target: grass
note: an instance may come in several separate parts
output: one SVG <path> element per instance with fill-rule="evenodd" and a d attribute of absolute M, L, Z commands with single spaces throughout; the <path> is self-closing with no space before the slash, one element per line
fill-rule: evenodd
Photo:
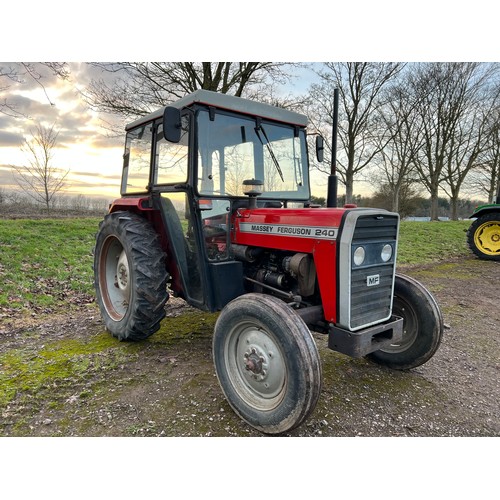
<path fill-rule="evenodd" d="M 14 310 L 48 314 L 92 301 L 94 296 L 92 270 L 94 241 L 100 218 L 83 219 L 35 220 L 24 219 L 16 220 L 0 220 L 0 318 L 9 316 Z M 401 222 L 398 258 L 398 264 L 424 264 L 469 255 L 464 231 L 469 226 L 470 221 L 447 222 Z"/>
<path fill-rule="evenodd" d="M 447 261 L 453 258 L 470 255 L 470 251 L 467 246 L 466 241 L 466 231 L 472 221 L 467 220 L 465 221 L 427 222 L 405 221 L 401 222 L 399 239 L 398 260 L 398 264 L 424 264 L 439 261 Z"/>
<path fill-rule="evenodd" d="M 93 246 L 100 219 L 83 219 L 11 220 L 0 220 L 0 313 L 14 309 L 29 309 L 38 312 L 51 312 L 53 308 L 90 300 L 93 295 L 92 276 Z"/>

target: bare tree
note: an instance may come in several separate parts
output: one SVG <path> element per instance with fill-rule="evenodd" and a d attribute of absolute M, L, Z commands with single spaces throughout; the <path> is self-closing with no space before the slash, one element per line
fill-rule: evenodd
<path fill-rule="evenodd" d="M 489 181 L 487 185 L 488 200 L 493 203 L 496 199 L 497 194 L 500 193 L 500 119 L 498 110 L 497 108 L 496 117 L 496 121 L 491 126 L 488 136 L 488 141 L 489 147 L 486 154 L 484 163 L 485 169 L 488 173 Z"/>
<path fill-rule="evenodd" d="M 31 198 L 35 201 L 44 205 L 48 213 L 50 213 L 51 205 L 55 195 L 64 187 L 66 176 L 70 170 L 63 171 L 53 166 L 52 162 L 58 135 L 58 132 L 54 130 L 54 124 L 50 127 L 45 127 L 39 124 L 34 131 L 31 131 L 31 138 L 25 140 L 24 144 L 20 150 L 25 154 L 27 163 L 22 166 L 11 166 L 16 175 L 15 176 L 16 181 L 22 190 Z"/>
<path fill-rule="evenodd" d="M 475 112 L 470 123 L 460 123 L 456 131 L 454 145 L 450 150 L 445 163 L 443 189 L 450 198 L 451 212 L 451 218 L 457 221 L 458 213 L 458 205 L 460 192 L 463 184 L 468 174 L 477 164 L 479 157 L 483 150 L 484 146 L 484 118 L 479 117 Z"/>
<path fill-rule="evenodd" d="M 381 135 L 379 139 L 380 154 L 375 164 L 379 173 L 374 173 L 374 177 L 381 179 L 379 183 L 384 189 L 386 193 L 390 192 L 392 201 L 390 209 L 397 212 L 400 208 L 400 202 L 403 195 L 407 194 L 411 185 L 417 182 L 418 178 L 415 172 L 415 156 L 422 144 L 418 141 L 420 124 L 415 113 L 415 99 L 407 89 L 404 79 L 388 89 L 386 103 L 380 110 L 381 118 L 384 125 L 381 129 Z"/>
<path fill-rule="evenodd" d="M 101 69 L 108 78 L 93 80 L 84 92 L 84 96 L 89 105 L 94 109 L 128 118 L 141 116 L 199 89 L 203 89 L 252 98 L 261 98 L 264 86 L 268 94 L 274 82 L 284 83 L 292 77 L 286 70 L 294 65 L 275 62 L 122 62 L 118 63 L 94 63 L 93 66 Z M 111 75 L 116 77 L 108 84 Z"/>
<path fill-rule="evenodd" d="M 45 84 L 46 79 L 50 76 L 55 76 L 62 79 L 67 79 L 69 76 L 69 71 L 67 63 L 49 62 L 40 63 L 24 62 L 17 62 L 15 63 L 4 63 L 0 68 L 0 96 L 5 96 L 12 87 L 18 85 L 23 85 L 35 82 L 43 91 L 49 103 L 53 104 L 46 89 Z M 0 97 L 0 114 L 5 114 L 17 118 L 24 118 L 25 116 L 19 109 L 14 101 L 6 97 Z"/>
<path fill-rule="evenodd" d="M 497 106 L 495 110 L 489 115 L 487 129 L 485 136 L 485 149 L 480 158 L 478 168 L 475 170 L 471 180 L 471 184 L 476 192 L 486 196 L 488 202 L 494 203 L 500 188 L 500 108 Z"/>
<path fill-rule="evenodd" d="M 324 63 L 324 68 L 318 72 L 321 83 L 312 85 L 310 94 L 314 104 L 308 114 L 313 125 L 319 131 L 331 128 L 333 120 L 333 88 L 339 88 L 340 99 L 339 120 L 339 136 L 342 152 L 339 148 L 338 170 L 341 180 L 346 187 L 346 202 L 351 204 L 353 197 L 353 187 L 356 176 L 364 169 L 370 165 L 376 155 L 380 153 L 383 145 L 376 141 L 377 134 L 376 130 L 380 125 L 379 117 L 377 111 L 384 102 L 384 96 L 382 92 L 386 85 L 394 79 L 405 66 L 401 63 L 395 63 L 356 62 L 352 63 Z"/>
<path fill-rule="evenodd" d="M 500 186 L 500 122 L 491 124 L 485 137 L 485 149 L 479 158 L 477 167 L 471 173 L 466 182 L 470 191 L 486 199 L 488 203 L 494 203 Z"/>
<path fill-rule="evenodd" d="M 450 180 L 450 170 L 455 164 L 455 173 L 462 172 L 455 179 L 463 177 L 464 167 L 461 166 L 465 158 L 460 156 L 466 142 L 464 131 L 470 121 L 471 112 L 478 104 L 478 95 L 490 76 L 488 67 L 482 63 L 470 62 L 458 63 L 421 63 L 412 71 L 408 80 L 408 85 L 417 98 L 416 112 L 422 125 L 420 134 L 415 140 L 423 139 L 424 143 L 416 157 L 416 167 L 422 184 L 430 194 L 431 200 L 430 216 L 433 221 L 438 218 L 438 206 L 439 192 L 446 180 Z M 458 197 L 462 181 L 455 184 L 453 196 Z M 476 150 L 469 150 L 476 155 Z M 472 162 L 467 169 L 471 168 Z"/>
<path fill-rule="evenodd" d="M 499 104 L 499 87 L 495 83 L 495 75 L 498 71 L 498 65 L 481 65 L 476 69 L 476 73 L 467 84 L 469 92 L 464 102 L 463 113 L 455 129 L 454 137 L 450 144 L 445 164 L 445 174 L 443 188 L 450 198 L 451 210 L 451 219 L 456 220 L 458 216 L 458 207 L 460 192 L 469 173 L 480 166 L 482 157 L 490 155 L 494 150 L 492 123 L 498 127 L 498 122 L 491 118 L 498 116 Z"/>

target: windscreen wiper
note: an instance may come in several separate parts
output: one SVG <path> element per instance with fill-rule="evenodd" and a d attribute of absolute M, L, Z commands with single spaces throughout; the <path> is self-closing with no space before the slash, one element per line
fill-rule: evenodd
<path fill-rule="evenodd" d="M 265 145 L 278 172 L 283 183 L 284 181 L 284 177 L 278 161 L 275 156 L 266 133 L 264 129 L 261 124 L 257 124 L 255 128 L 255 132 L 261 143 Z M 261 131 L 266 141 L 265 144 L 259 133 L 259 129 Z"/>

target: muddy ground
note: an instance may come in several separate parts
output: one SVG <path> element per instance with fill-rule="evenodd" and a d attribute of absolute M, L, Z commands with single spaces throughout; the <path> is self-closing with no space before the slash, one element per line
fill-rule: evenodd
<path fill-rule="evenodd" d="M 168 315 L 159 331 L 146 341 L 138 343 L 119 342 L 105 332 L 95 304 L 90 303 L 59 317 L 5 316 L 0 323 L 0 436 L 261 436 L 234 414 L 223 396 L 215 375 L 211 351 L 211 333 L 217 315 L 194 310 L 178 299 L 171 299 L 167 305 Z M 315 333 L 322 361 L 323 389 L 315 411 L 307 422 L 287 436 L 500 436 L 499 344 L 500 310 L 498 299 L 500 263 L 481 261 L 472 257 L 457 261 L 416 267 L 400 267 L 399 272 L 417 278 L 434 294 L 442 310 L 446 327 L 441 347 L 427 364 L 407 372 L 399 372 L 379 367 L 363 359 L 353 359 L 326 349 L 326 337 Z"/>

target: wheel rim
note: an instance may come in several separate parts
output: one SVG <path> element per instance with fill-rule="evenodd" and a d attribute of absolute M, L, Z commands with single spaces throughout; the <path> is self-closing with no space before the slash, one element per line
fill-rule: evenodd
<path fill-rule="evenodd" d="M 283 399 L 287 384 L 288 376 L 285 358 L 278 344 L 270 334 L 258 326 L 246 321 L 235 327 L 227 337 L 225 349 L 225 361 L 227 369 L 227 373 L 232 385 L 240 397 L 250 406 L 260 411 L 267 411 L 276 408 Z"/>
<path fill-rule="evenodd" d="M 381 351 L 393 354 L 406 351 L 414 342 L 417 337 L 419 325 L 419 320 L 412 306 L 406 301 L 398 297 L 394 297 L 393 314 L 403 318 L 403 335 L 401 340 L 382 349 Z"/>
<path fill-rule="evenodd" d="M 474 242 L 476 246 L 483 254 L 496 256 L 500 254 L 500 222 L 494 221 L 484 223 L 478 227 L 474 234 Z"/>
<path fill-rule="evenodd" d="M 109 236 L 104 242 L 100 258 L 100 267 L 99 280 L 100 288 L 104 305 L 109 316 L 115 321 L 120 321 L 125 315 L 128 309 L 130 297 L 131 277 L 129 265 L 126 253 L 120 241 L 115 236 Z"/>

